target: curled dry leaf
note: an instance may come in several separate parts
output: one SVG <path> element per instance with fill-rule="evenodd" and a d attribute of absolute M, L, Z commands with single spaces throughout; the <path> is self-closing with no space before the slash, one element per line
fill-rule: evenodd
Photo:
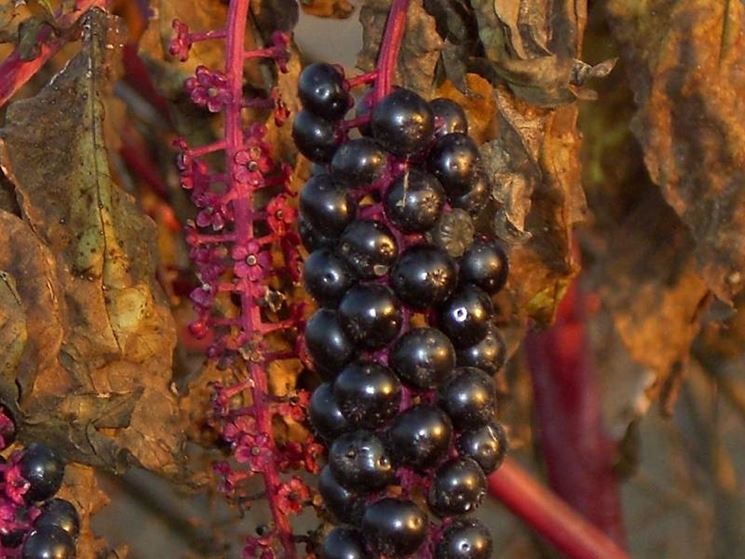
<path fill-rule="evenodd" d="M 622 0 L 612 0 L 606 5 L 612 31 L 621 46 L 620 53 L 626 65 L 639 110 L 632 126 L 635 134 L 642 146 L 647 167 L 653 181 L 659 185 L 665 199 L 689 228 L 693 238 L 696 263 L 708 286 L 723 301 L 728 302 L 745 284 L 745 191 L 745 126 L 742 116 L 745 112 L 745 65 L 742 54 L 745 43 L 745 6 L 740 2 L 712 2 L 708 0 L 687 0 L 676 2 L 657 0 L 640 5 Z"/>
<path fill-rule="evenodd" d="M 104 101 L 116 81 L 119 40 L 117 21 L 100 10 L 93 10 L 83 19 L 83 49 L 39 95 L 10 105 L 1 135 L 0 158 L 4 171 L 14 185 L 23 218 L 0 211 L 0 226 L 14 241 L 0 245 L 0 268 L 5 274 L 2 314 L 12 317 L 1 324 L 0 338 L 12 328 L 18 340 L 25 338 L 14 371 L 4 370 L 0 390 L 20 419 L 21 438 L 51 441 L 67 459 L 117 470 L 134 461 L 167 474 L 177 474 L 182 433 L 175 399 L 171 391 L 171 356 L 176 341 L 173 320 L 163 294 L 155 279 L 154 224 L 111 180 L 104 131 Z"/>

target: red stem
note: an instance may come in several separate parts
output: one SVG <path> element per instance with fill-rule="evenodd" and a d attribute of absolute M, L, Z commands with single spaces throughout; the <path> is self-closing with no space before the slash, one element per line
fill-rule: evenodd
<path fill-rule="evenodd" d="M 37 40 L 40 51 L 38 56 L 32 60 L 26 61 L 21 59 L 20 49 L 16 47 L 13 51 L 0 65 L 0 106 L 4 105 L 24 84 L 28 82 L 45 63 L 58 52 L 65 43 L 65 38 L 53 35 L 51 27 L 46 26 L 39 33 Z M 66 14 L 60 17 L 56 22 L 57 27 L 68 30 L 90 7 L 106 5 L 107 0 L 78 0 L 75 11 Z"/>
<path fill-rule="evenodd" d="M 616 447 L 603 430 L 599 395 L 588 349 L 587 331 L 582 296 L 575 281 L 559 307 L 555 325 L 545 332 L 529 334 L 526 340 L 526 350 L 532 378 L 540 444 L 546 464 L 549 483 L 556 493 L 620 545 L 625 543 L 617 475 L 612 467 Z"/>
<path fill-rule="evenodd" d="M 377 64 L 377 75 L 374 101 L 378 101 L 387 95 L 392 89 L 395 76 L 396 62 L 405 30 L 406 16 L 410 0 L 393 0 L 380 49 Z"/>
<path fill-rule="evenodd" d="M 552 544 L 558 550 L 573 559 L 630 559 L 628 555 L 611 539 L 587 521 L 556 495 L 538 483 L 512 459 L 508 458 L 498 470 L 489 477 L 488 486 L 490 494 L 498 498 L 516 515 Z"/>

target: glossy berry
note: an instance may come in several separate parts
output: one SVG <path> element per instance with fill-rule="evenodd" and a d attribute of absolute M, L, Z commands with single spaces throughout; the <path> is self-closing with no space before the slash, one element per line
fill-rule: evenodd
<path fill-rule="evenodd" d="M 378 349 L 386 345 L 395 339 L 402 325 L 402 318 L 401 305 L 393 293 L 388 287 L 378 284 L 360 284 L 352 287 L 341 300 L 339 307 L 339 320 L 345 332 L 353 342 L 364 348 L 371 350 Z"/>
<path fill-rule="evenodd" d="M 351 426 L 349 422 L 342 413 L 337 401 L 333 394 L 331 383 L 321 383 L 314 391 L 311 397 L 309 405 L 309 421 L 315 432 L 321 437 L 327 440 L 332 440 L 342 434 L 351 430 Z"/>
<path fill-rule="evenodd" d="M 347 489 L 338 482 L 331 470 L 330 466 L 326 465 L 322 469 L 318 479 L 318 490 L 322 498 L 326 509 L 340 522 L 345 523 L 358 524 L 361 520 L 364 511 L 365 501 L 363 497 L 356 493 Z"/>
<path fill-rule="evenodd" d="M 395 226 L 405 233 L 418 233 L 426 231 L 436 224 L 442 212 L 445 201 L 445 195 L 443 187 L 436 178 L 430 174 L 415 169 L 411 169 L 394 179 L 388 189 L 385 196 L 385 211 L 387 216 Z"/>
<path fill-rule="evenodd" d="M 436 546 L 434 555 L 434 559 L 490 559 L 492 555 L 492 538 L 487 528 L 479 521 L 475 519 L 458 519 L 446 527 L 442 534 L 441 539 Z"/>
<path fill-rule="evenodd" d="M 365 548 L 365 543 L 361 533 L 356 529 L 348 527 L 339 526 L 330 531 L 324 539 L 320 551 L 320 559 L 372 559 L 372 557 Z"/>
<path fill-rule="evenodd" d="M 443 517 L 464 514 L 474 511 L 481 503 L 486 493 L 486 478 L 480 466 L 473 460 L 469 458 L 454 458 L 439 467 L 434 477 L 428 496 L 428 503 L 432 511 L 439 516 Z"/>
<path fill-rule="evenodd" d="M 415 553 L 425 541 L 427 533 L 427 517 L 425 512 L 412 502 L 407 500 L 391 498 L 383 498 L 367 507 L 362 520 L 362 531 L 366 540 L 379 556 L 384 556 L 390 558 L 398 558 L 407 557 Z"/>
<path fill-rule="evenodd" d="M 334 246 L 336 243 L 336 239 L 322 234 L 313 227 L 307 220 L 300 216 L 298 223 L 298 231 L 303 245 L 307 250 L 312 251 L 322 248 L 326 248 Z"/>
<path fill-rule="evenodd" d="M 486 335 L 490 321 L 494 313 L 493 305 L 488 295 L 480 289 L 470 284 L 458 289 L 455 293 L 441 308 L 439 314 L 439 324 L 444 333 L 449 336 L 456 348 L 468 347 L 477 343 Z"/>
<path fill-rule="evenodd" d="M 404 156 L 413 154 L 422 150 L 427 146 L 432 138 L 434 129 L 434 117 L 430 106 L 424 99 L 414 92 L 406 89 L 396 89 L 383 99 L 374 107 L 371 117 L 371 126 L 374 138 L 387 150 L 395 155 Z"/>
<path fill-rule="evenodd" d="M 321 117 L 306 110 L 301 110 L 296 114 L 292 128 L 292 137 L 296 146 L 300 152 L 311 161 L 319 163 L 326 163 L 330 161 L 336 150 L 338 142 L 334 125 Z"/>
<path fill-rule="evenodd" d="M 486 207 L 491 196 L 491 185 L 488 179 L 483 172 L 479 172 L 473 179 L 467 192 L 459 195 L 451 195 L 449 199 L 452 206 L 463 210 L 467 212 L 472 216 L 478 216 Z"/>
<path fill-rule="evenodd" d="M 382 426 L 395 416 L 400 406 L 402 391 L 400 382 L 394 373 L 384 365 L 369 361 L 356 361 L 346 366 L 335 380 L 333 384 L 333 394 L 342 412 L 349 422 L 359 427 L 374 429 Z"/>
<path fill-rule="evenodd" d="M 443 411 L 436 407 L 425 405 L 416 405 L 406 410 L 396 417 L 386 433 L 386 444 L 394 464 L 401 466 L 407 466 L 421 471 L 436 466 L 438 462 L 447 456 L 449 446 L 452 433 L 452 423 L 448 417 Z"/>
<path fill-rule="evenodd" d="M 329 249 L 322 248 L 311 253 L 306 260 L 303 269 L 303 274 L 305 289 L 316 301 L 319 305 L 327 307 L 335 307 L 348 289 L 355 283 L 356 279 L 350 268 L 342 258 Z"/>
<path fill-rule="evenodd" d="M 492 375 L 498 371 L 504 365 L 506 358 L 506 349 L 505 342 L 500 332 L 494 325 L 490 324 L 488 328 L 487 333 L 483 339 L 474 345 L 457 351 L 456 356 L 457 365 L 475 367 L 481 369 L 487 373 Z"/>
<path fill-rule="evenodd" d="M 336 237 L 342 233 L 349 223 L 355 219 L 356 206 L 348 191 L 333 181 L 329 174 L 319 174 L 311 177 L 302 188 L 299 199 L 299 206 L 301 215 L 313 228 L 321 234 L 328 237 Z"/>
<path fill-rule="evenodd" d="M 325 63 L 313 63 L 306 67 L 301 73 L 298 79 L 298 96 L 304 108 L 313 113 L 323 118 L 331 121 L 341 119 L 348 110 L 350 103 L 350 96 L 345 86 L 343 74 L 336 67 Z"/>
<path fill-rule="evenodd" d="M 41 514 L 34 520 L 34 527 L 38 529 L 44 527 L 55 526 L 65 531 L 74 539 L 78 536 L 80 529 L 80 521 L 78 513 L 74 506 L 69 501 L 58 498 L 54 498 L 44 503 L 41 508 Z"/>
<path fill-rule="evenodd" d="M 497 408 L 496 389 L 493 379 L 481 370 L 470 367 L 460 367 L 455 369 L 453 375 L 439 390 L 439 406 L 448 414 L 457 430 L 474 429 L 485 425 L 494 420 Z"/>
<path fill-rule="evenodd" d="M 331 161 L 331 168 L 334 178 L 347 187 L 355 188 L 371 184 L 380 178 L 385 168 L 386 160 L 386 153 L 373 139 L 363 137 L 350 140 L 344 143 L 338 148 Z"/>
<path fill-rule="evenodd" d="M 355 104 L 354 114 L 356 118 L 368 115 L 370 113 L 374 99 L 374 88 L 369 88 L 359 97 Z M 372 128 L 369 122 L 361 126 L 358 129 L 361 135 L 367 137 L 372 136 Z"/>
<path fill-rule="evenodd" d="M 430 105 L 435 119 L 435 135 L 440 136 L 453 133 L 468 134 L 468 126 L 467 117 L 463 108 L 456 102 L 447 98 L 437 98 L 430 101 Z"/>
<path fill-rule="evenodd" d="M 391 273 L 391 283 L 396 294 L 404 303 L 416 309 L 422 310 L 445 302 L 452 293 L 455 287 L 457 278 L 457 271 L 455 263 L 442 249 L 431 245 L 415 245 L 405 250 L 396 263 Z"/>
<path fill-rule="evenodd" d="M 459 195 L 468 192 L 474 179 L 480 171 L 480 157 L 477 145 L 470 137 L 464 134 L 452 133 L 441 137 L 437 139 L 428 155 L 427 163 L 428 169 L 435 177 L 439 179 L 448 194 L 453 195 Z"/>
<path fill-rule="evenodd" d="M 369 492 L 381 489 L 394 481 L 394 469 L 382 441 L 372 432 L 364 430 L 360 430 L 344 434 L 337 438 L 331 445 L 328 458 L 330 467 L 334 477 L 342 485 L 350 490 L 360 492 Z"/>
<path fill-rule="evenodd" d="M 398 339 L 390 352 L 389 363 L 392 368 L 404 383 L 420 389 L 430 389 L 438 387 L 452 372 L 455 365 L 455 351 L 448 337 L 439 330 L 432 328 L 417 328 L 409 331 Z"/>
<path fill-rule="evenodd" d="M 433 228 L 427 232 L 427 240 L 431 243 L 443 249 L 452 257 L 460 257 L 469 248 L 473 241 L 475 233 L 475 227 L 471 216 L 464 210 L 456 208 L 449 212 L 442 214 L 440 218 Z"/>
<path fill-rule="evenodd" d="M 29 487 L 24 496 L 27 502 L 34 502 L 46 500 L 56 494 L 62 483 L 65 467 L 63 462 L 52 449 L 40 443 L 32 443 L 27 446 L 19 463 L 21 476 L 29 482 Z"/>
<path fill-rule="evenodd" d="M 315 365 L 316 370 L 327 379 L 332 379 L 354 357 L 355 347 L 343 330 L 338 319 L 337 313 L 328 309 L 318 309 L 307 322 L 304 336 L 307 350 Z"/>
<path fill-rule="evenodd" d="M 16 548 L 22 544 L 28 530 L 19 529 L 11 531 L 0 527 L 0 545 L 7 548 L 12 549 Z"/>
<path fill-rule="evenodd" d="M 395 261 L 398 254 L 397 244 L 393 235 L 386 225 L 378 221 L 368 220 L 359 220 L 351 223 L 344 231 L 339 241 L 338 250 L 356 274 L 363 279 L 371 279 L 385 275 Z"/>
<path fill-rule="evenodd" d="M 508 272 L 508 263 L 506 254 L 501 246 L 497 242 L 478 239 L 472 245 L 463 255 L 460 261 L 460 277 L 463 282 L 473 283 L 489 294 L 494 294 L 501 290 L 506 283 Z"/>
<path fill-rule="evenodd" d="M 22 559 L 74 559 L 76 554 L 73 538 L 61 528 L 54 526 L 49 526 L 36 529 L 30 532 L 23 545 L 22 550 Z"/>
<path fill-rule="evenodd" d="M 493 472 L 501 465 L 507 451 L 507 438 L 504 429 L 500 423 L 495 421 L 481 427 L 464 431 L 458 436 L 457 446 L 460 456 L 468 457 L 476 461 L 486 474 Z"/>

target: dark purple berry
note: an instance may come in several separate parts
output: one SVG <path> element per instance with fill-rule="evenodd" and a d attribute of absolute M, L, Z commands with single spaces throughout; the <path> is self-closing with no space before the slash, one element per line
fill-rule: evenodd
<path fill-rule="evenodd" d="M 321 437 L 330 441 L 342 434 L 351 430 L 351 426 L 349 422 L 342 413 L 337 401 L 333 394 L 331 383 L 323 383 L 316 388 L 311 397 L 309 407 L 309 421 L 315 432 Z"/>
<path fill-rule="evenodd" d="M 38 529 L 45 527 L 54 526 L 60 528 L 66 532 L 74 539 L 78 536 L 80 529 L 80 519 L 78 513 L 73 504 L 66 500 L 58 498 L 54 498 L 44 503 L 41 508 L 41 514 L 34 520 L 34 527 Z"/>
<path fill-rule="evenodd" d="M 362 534 L 356 529 L 348 527 L 339 526 L 330 531 L 324 539 L 320 551 L 320 559 L 372 559 L 372 556 L 367 552 Z"/>
<path fill-rule="evenodd" d="M 325 465 L 321 471 L 318 482 L 318 490 L 323 500 L 327 510 L 340 522 L 345 523 L 358 524 L 361 520 L 364 511 L 365 501 L 363 497 L 358 494 L 343 487 L 334 476 L 329 465 Z"/>
<path fill-rule="evenodd" d="M 479 287 L 489 294 L 494 294 L 501 290 L 506 283 L 508 272 L 508 263 L 506 254 L 502 247 L 496 242 L 478 238 L 463 255 L 459 262 L 460 266 L 460 277 L 463 282 L 472 283 Z"/>
<path fill-rule="evenodd" d="M 313 251 L 322 248 L 326 248 L 334 246 L 336 243 L 336 238 L 324 235 L 318 231 L 306 220 L 301 215 L 298 221 L 298 231 L 304 247 L 309 251 Z"/>
<path fill-rule="evenodd" d="M 67 532 L 60 528 L 55 526 L 48 526 L 33 530 L 28 536 L 25 541 L 22 548 L 22 559 L 74 559 L 76 555 L 75 547 L 73 539 Z"/>
<path fill-rule="evenodd" d="M 484 209 L 487 205 L 491 196 L 491 186 L 484 172 L 479 172 L 473 179 L 468 191 L 463 194 L 452 196 L 449 198 L 452 206 L 463 210 L 467 212 L 472 216 L 478 216 Z"/>
<path fill-rule="evenodd" d="M 21 476 L 29 482 L 29 487 L 23 498 L 28 502 L 36 502 L 45 500 L 55 495 L 61 486 L 64 475 L 65 465 L 52 449 L 40 443 L 31 443 L 26 447 L 19 463 Z"/>
<path fill-rule="evenodd" d="M 354 188 L 372 184 L 380 178 L 385 168 L 386 160 L 386 153 L 373 139 L 363 137 L 350 140 L 344 143 L 338 148 L 331 161 L 331 169 L 335 180 L 347 187 Z"/>
<path fill-rule="evenodd" d="M 430 245 L 415 245 L 405 250 L 396 263 L 391 273 L 391 284 L 397 296 L 406 304 L 418 310 L 423 310 L 429 307 L 438 305 L 446 301 L 455 288 L 457 277 L 457 269 L 454 261 L 440 248 Z"/>
<path fill-rule="evenodd" d="M 371 350 L 382 348 L 396 338 L 402 325 L 402 316 L 401 305 L 392 291 L 388 287 L 378 284 L 362 284 L 351 287 L 341 301 L 339 307 L 339 320 L 345 333 L 359 346 Z"/>
<path fill-rule="evenodd" d="M 485 473 L 489 474 L 497 469 L 501 464 L 507 451 L 507 438 L 504 429 L 500 423 L 495 421 L 478 428 L 466 430 L 461 433 L 457 441 L 457 448 L 461 456 L 468 457 L 477 462 Z"/>
<path fill-rule="evenodd" d="M 447 456 L 452 432 L 452 423 L 446 414 L 439 408 L 425 405 L 417 405 L 406 410 L 396 417 L 387 432 L 386 437 L 386 442 L 391 458 L 396 465 L 407 466 L 420 471 L 436 466 L 438 462 Z"/>
<path fill-rule="evenodd" d="M 322 248 L 311 253 L 306 260 L 303 269 L 303 274 L 305 289 L 320 305 L 327 307 L 335 307 L 348 289 L 355 283 L 356 279 L 350 268 L 342 258 L 329 249 Z"/>
<path fill-rule="evenodd" d="M 355 348 L 352 342 L 344 332 L 338 320 L 337 312 L 327 309 L 319 309 L 308 320 L 305 331 L 305 341 L 308 352 L 314 363 L 317 371 L 326 379 L 333 379 L 338 372 L 354 357 Z"/>
<path fill-rule="evenodd" d="M 415 553 L 425 541 L 427 533 L 427 517 L 425 512 L 412 502 L 407 500 L 391 498 L 383 498 L 367 507 L 362 520 L 362 531 L 366 540 L 379 556 L 384 556 L 391 559 L 407 557 Z"/>
<path fill-rule="evenodd" d="M 487 333 L 483 339 L 474 345 L 457 351 L 456 356 L 457 365 L 475 367 L 481 369 L 489 374 L 494 374 L 504 365 L 506 358 L 506 348 L 504 339 L 498 329 L 491 323 L 488 328 Z"/>
<path fill-rule="evenodd" d="M 430 101 L 430 106 L 433 112 L 435 120 L 435 135 L 438 136 L 455 133 L 468 134 L 468 126 L 467 117 L 463 108 L 456 102 L 447 98 L 437 98 Z"/>
<path fill-rule="evenodd" d="M 495 419 L 497 407 L 496 394 L 496 387 L 493 379 L 481 370 L 471 367 L 460 367 L 455 369 L 451 378 L 442 385 L 439 390 L 439 406 L 448 414 L 457 430 L 474 429 L 490 423 Z"/>
<path fill-rule="evenodd" d="M 301 189 L 299 200 L 299 208 L 303 219 L 322 235 L 328 237 L 338 237 L 355 218 L 356 210 L 356 205 L 348 191 L 333 181 L 329 174 L 320 174 L 310 178 Z"/>
<path fill-rule="evenodd" d="M 468 192 L 474 179 L 481 170 L 479 150 L 474 141 L 467 134 L 453 133 L 442 136 L 436 140 L 428 156 L 428 169 L 435 177 L 439 179 L 448 194 L 457 196 Z"/>
<path fill-rule="evenodd" d="M 490 559 L 492 555 L 492 538 L 487 528 L 479 521 L 475 519 L 458 519 L 446 527 L 440 540 L 435 547 L 434 559 Z"/>
<path fill-rule="evenodd" d="M 481 504 L 486 493 L 486 478 L 480 466 L 473 460 L 469 458 L 455 458 L 448 461 L 437 470 L 428 494 L 428 503 L 432 511 L 440 517 L 452 516 L 473 512 Z"/>
<path fill-rule="evenodd" d="M 387 226 L 379 221 L 367 220 L 359 220 L 351 223 L 344 231 L 339 241 L 338 250 L 356 274 L 363 279 L 372 279 L 385 275 L 396 260 L 398 250 L 395 238 Z"/>
<path fill-rule="evenodd" d="M 344 82 L 344 77 L 337 67 L 324 63 L 313 63 L 305 68 L 301 73 L 298 79 L 298 96 L 304 108 L 313 113 L 323 118 L 331 121 L 341 119 L 347 111 L 351 103 L 351 99 Z"/>
<path fill-rule="evenodd" d="M 359 430 L 354 432 L 343 434 L 333 442 L 329 450 L 329 465 L 335 479 L 347 489 L 358 492 L 371 492 L 381 489 L 395 480 L 394 470 L 383 443 L 376 435 L 369 431 Z"/>
<path fill-rule="evenodd" d="M 448 337 L 438 330 L 433 328 L 417 328 L 409 331 L 398 339 L 390 352 L 389 364 L 404 383 L 422 389 L 430 389 L 438 387 L 452 372 L 455 365 L 455 354 L 453 346 Z"/>
<path fill-rule="evenodd" d="M 354 425 L 362 428 L 373 429 L 383 426 L 396 414 L 400 406 L 402 389 L 400 382 L 390 369 L 378 363 L 367 361 L 356 361 L 346 366 L 333 383 L 333 394 L 344 416 Z"/>
<path fill-rule="evenodd" d="M 430 174 L 415 169 L 411 169 L 399 176 L 390 184 L 385 196 L 385 212 L 392 223 L 404 233 L 421 233 L 431 228 L 437 223 L 445 203 L 445 195 L 444 190 L 438 180 Z"/>
<path fill-rule="evenodd" d="M 326 163 L 330 161 L 336 150 L 338 142 L 334 125 L 321 117 L 306 110 L 301 110 L 296 114 L 292 128 L 292 137 L 298 150 L 311 161 L 319 163 Z"/>
<path fill-rule="evenodd" d="M 449 337 L 457 349 L 471 346 L 483 339 L 487 332 L 494 311 L 492 303 L 488 295 L 480 289 L 472 285 L 467 285 L 458 289 L 449 300 L 444 303 L 439 312 L 439 324 L 444 333 Z"/>
<path fill-rule="evenodd" d="M 414 92 L 406 89 L 396 89 L 383 99 L 374 107 L 371 118 L 371 126 L 374 138 L 387 150 L 395 155 L 404 156 L 413 154 L 426 148 L 433 136 L 434 126 L 434 119 L 432 111 L 429 105 L 424 99 Z"/>

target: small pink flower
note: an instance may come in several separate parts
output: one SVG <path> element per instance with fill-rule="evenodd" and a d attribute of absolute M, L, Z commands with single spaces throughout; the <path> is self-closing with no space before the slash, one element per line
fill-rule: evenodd
<path fill-rule="evenodd" d="M 264 180 L 264 175 L 270 171 L 273 165 L 269 152 L 269 147 L 261 140 L 255 137 L 248 137 L 245 148 L 237 152 L 234 157 L 233 177 L 240 183 L 249 184 L 255 187 L 263 184 Z"/>
<path fill-rule="evenodd" d="M 255 435 L 245 433 L 233 444 L 235 460 L 239 463 L 246 464 L 252 472 L 261 472 L 269 468 L 273 467 L 273 455 L 268 446 L 269 442 L 269 436 L 260 433 Z"/>
<path fill-rule="evenodd" d="M 288 69 L 287 65 L 289 61 L 289 50 L 290 38 L 288 34 L 276 30 L 272 35 L 273 53 L 273 58 L 279 69 L 283 73 L 287 73 Z"/>
<path fill-rule="evenodd" d="M 194 289 L 190 293 L 189 298 L 196 307 L 203 309 L 207 309 L 211 308 L 215 297 L 214 289 L 209 283 L 203 283 L 202 285 Z"/>
<path fill-rule="evenodd" d="M 249 280 L 256 281 L 264 277 L 266 271 L 270 269 L 271 263 L 271 255 L 266 251 L 261 249 L 259 242 L 253 239 L 244 244 L 234 246 L 231 256 L 235 262 L 234 267 L 234 272 L 237 277 L 242 278 L 248 278 Z"/>
<path fill-rule="evenodd" d="M 193 102 L 200 107 L 205 107 L 211 112 L 218 112 L 227 104 L 231 101 L 231 97 L 226 76 L 221 72 L 211 70 L 201 65 L 196 68 L 196 76 L 186 80 L 185 85 L 186 90 L 190 95 Z"/>
<path fill-rule="evenodd" d="M 30 486 L 29 482 L 21 476 L 19 462 L 22 453 L 17 453 L 12 460 L 13 464 L 5 470 L 4 491 L 8 499 L 17 505 L 24 505 L 23 495 L 28 491 Z"/>
<path fill-rule="evenodd" d="M 273 198 L 266 207 L 267 221 L 271 229 L 276 235 L 281 236 L 285 235 L 288 231 L 290 226 L 295 222 L 297 215 L 297 210 L 289 205 L 289 197 L 283 194 Z"/>
<path fill-rule="evenodd" d="M 305 504 L 310 498 L 310 491 L 307 485 L 297 476 L 293 476 L 290 481 L 282 484 L 279 489 L 276 496 L 278 509 L 285 514 L 296 514 L 302 511 Z"/>
<path fill-rule="evenodd" d="M 178 19 L 173 19 L 172 26 L 174 33 L 169 44 L 169 53 L 183 62 L 187 60 L 192 44 L 192 39 L 187 24 L 186 24 Z"/>
<path fill-rule="evenodd" d="M 314 440 L 305 443 L 304 456 L 304 464 L 306 471 L 312 474 L 318 473 L 320 470 L 319 460 L 324 456 L 324 446 Z"/>

